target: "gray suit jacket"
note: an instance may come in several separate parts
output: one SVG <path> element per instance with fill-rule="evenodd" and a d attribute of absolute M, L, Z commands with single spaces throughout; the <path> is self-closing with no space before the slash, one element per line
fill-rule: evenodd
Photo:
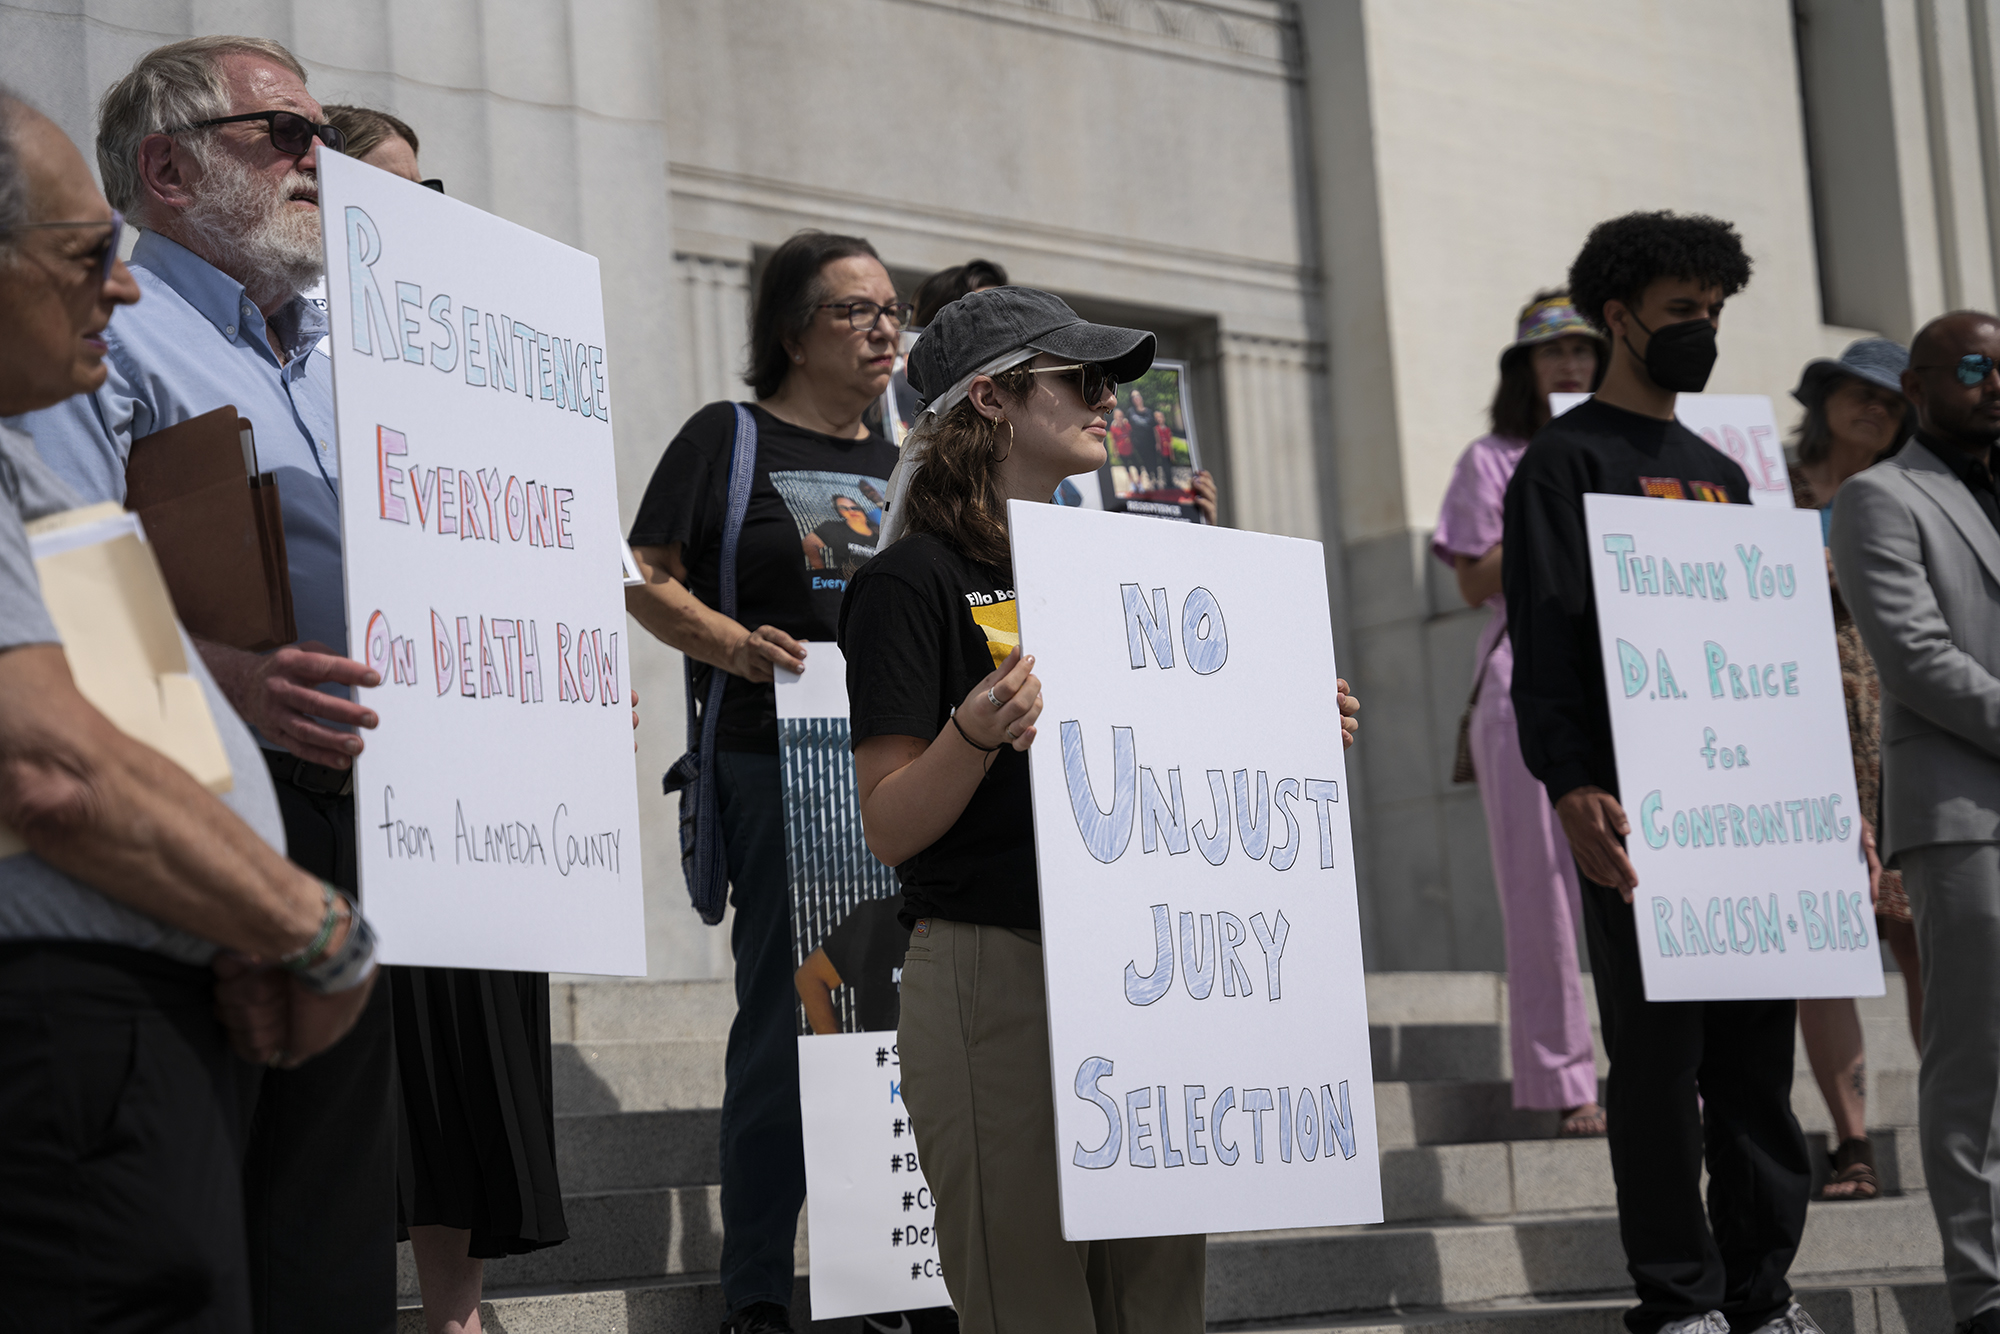
<path fill-rule="evenodd" d="M 1967 489 L 1933 451 L 1913 440 L 1897 456 L 1849 479 L 1836 494 L 1830 545 L 1841 591 L 1882 680 L 1883 855 L 1889 861 L 1902 851 L 1934 843 L 2000 842 L 2000 536 Z"/>

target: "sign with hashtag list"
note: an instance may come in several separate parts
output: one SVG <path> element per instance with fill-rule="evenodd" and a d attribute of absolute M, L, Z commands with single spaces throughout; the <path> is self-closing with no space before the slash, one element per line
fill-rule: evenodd
<path fill-rule="evenodd" d="M 812 1258 L 811 1313 L 814 1321 L 949 1305 L 938 1254 L 933 1199 L 923 1173 L 901 1094 L 902 1077 L 893 1030 L 802 1036 L 799 1040 L 799 1067 Z"/>

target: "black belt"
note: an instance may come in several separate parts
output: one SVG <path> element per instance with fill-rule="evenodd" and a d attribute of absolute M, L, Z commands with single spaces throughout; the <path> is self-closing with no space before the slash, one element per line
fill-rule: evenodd
<path fill-rule="evenodd" d="M 264 756 L 273 778 L 315 795 L 339 797 L 354 793 L 352 769 L 338 769 L 307 761 L 289 753 L 265 749 Z"/>

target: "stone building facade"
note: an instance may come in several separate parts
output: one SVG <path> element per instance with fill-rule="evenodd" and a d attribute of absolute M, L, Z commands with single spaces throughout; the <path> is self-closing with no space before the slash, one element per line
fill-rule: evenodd
<path fill-rule="evenodd" d="M 0 0 L 0 75 L 88 144 L 96 95 L 152 44 L 225 27 L 283 40 L 309 67 L 316 96 L 390 108 L 419 130 L 425 167 L 455 195 L 597 255 L 603 265 L 623 502 L 629 515 L 677 423 L 706 401 L 740 396 L 749 284 L 762 254 L 807 225 L 869 236 L 901 283 L 980 254 L 1098 318 L 1155 328 L 1164 353 L 1192 362 L 1197 424 L 1232 524 L 1324 541 L 1340 662 L 1365 703 L 1363 741 L 1350 758 L 1367 958 L 1386 970 L 1502 967 L 1499 923 L 1477 794 L 1448 780 L 1478 624 L 1427 547 L 1437 505 L 1458 450 L 1477 433 L 1515 310 L 1535 288 L 1557 282 L 1591 223 L 1636 207 L 1707 211 L 1736 221 L 1757 264 L 1753 285 L 1727 312 L 1714 390 L 1769 393 L 1785 413 L 1798 367 L 1866 330 L 1901 337 L 1944 308 L 1994 305 L 2000 216 L 1999 37 L 1992 0 L 956 0 L 345 0 L 332 4 Z M 727 972 L 727 940 L 686 909 L 660 773 L 682 747 L 680 660 L 634 628 L 633 677 L 645 701 L 639 760 L 653 974 L 691 978 Z"/>

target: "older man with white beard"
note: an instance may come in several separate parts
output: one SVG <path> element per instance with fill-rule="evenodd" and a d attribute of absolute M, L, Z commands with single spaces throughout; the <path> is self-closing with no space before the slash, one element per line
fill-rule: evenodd
<path fill-rule="evenodd" d="M 260 466 L 277 474 L 300 643 L 263 656 L 202 642 L 201 653 L 229 700 L 259 734 L 276 786 L 292 859 L 351 893 L 356 885 L 351 763 L 376 715 L 348 698 L 350 686 L 378 684 L 376 674 L 346 656 L 330 364 L 313 350 L 326 329 L 322 311 L 299 295 L 323 270 L 315 161 L 318 145 L 340 146 L 293 55 L 273 41 L 214 36 L 166 45 L 145 55 L 102 99 L 97 150 L 107 198 L 143 230 L 129 263 L 145 298 L 106 331 L 108 379 L 100 390 L 23 419 L 50 466 L 89 500 L 122 500 L 132 441 L 229 403 L 255 425 Z M 244 1071 L 261 1082 L 243 1171 L 255 1321 L 268 1334 L 371 1334 L 395 1327 L 395 1157 L 388 988 L 382 986 L 342 1045 L 297 1070 Z"/>

